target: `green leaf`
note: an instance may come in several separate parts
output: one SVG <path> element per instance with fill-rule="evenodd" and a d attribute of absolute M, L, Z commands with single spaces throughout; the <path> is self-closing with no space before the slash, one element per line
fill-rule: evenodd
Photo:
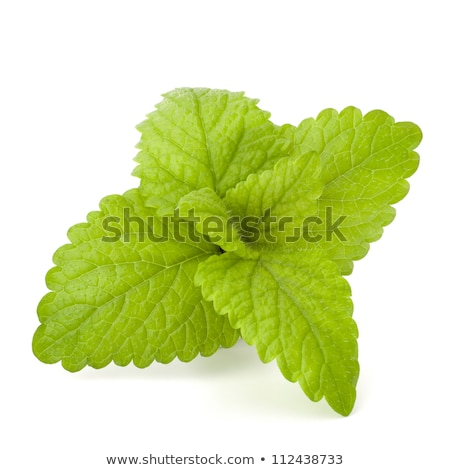
<path fill-rule="evenodd" d="M 155 216 L 155 210 L 146 208 L 138 190 L 131 190 L 123 196 L 111 196 L 104 198 L 100 204 L 101 211 L 88 214 L 88 222 L 70 228 L 68 235 L 71 243 L 58 249 L 54 256 L 55 267 L 47 274 L 47 284 L 51 291 L 39 303 L 38 314 L 42 325 L 37 329 L 33 341 L 34 354 L 43 362 L 50 363 L 61 361 L 66 370 L 77 371 L 87 365 L 97 368 L 103 367 L 112 361 L 119 365 L 126 365 L 132 360 L 137 367 L 146 367 L 154 360 L 166 363 L 177 357 L 183 361 L 191 360 L 200 353 L 205 356 L 213 354 L 220 346 L 229 347 L 235 343 L 239 333 L 231 328 L 227 319 L 216 314 L 211 304 L 203 299 L 199 288 L 195 287 L 192 281 L 199 263 L 220 250 L 204 240 L 192 242 L 188 238 L 182 243 L 174 239 L 174 234 L 169 222 Z"/>
<path fill-rule="evenodd" d="M 337 262 L 343 274 L 350 274 L 353 267 L 353 261 L 361 258 L 367 254 L 370 243 L 380 238 L 383 232 L 383 227 L 391 223 L 395 215 L 395 210 L 391 205 L 399 201 L 407 194 L 409 187 L 406 178 L 410 177 L 418 167 L 419 159 L 417 153 L 413 151 L 421 141 L 422 135 L 420 130 L 415 124 L 408 122 L 395 123 L 393 118 L 382 111 L 371 111 L 363 117 L 360 110 L 350 106 L 339 113 L 331 108 L 320 113 L 316 119 L 305 119 L 296 129 L 287 127 L 282 130 L 296 141 L 292 155 L 303 154 L 308 151 L 314 151 L 320 154 L 323 167 L 322 176 L 325 187 L 319 201 L 318 218 L 311 221 L 309 234 L 315 245 L 319 245 L 327 250 L 329 257 Z"/>
<path fill-rule="evenodd" d="M 299 383 L 309 398 L 316 401 L 324 397 L 335 411 L 347 416 L 352 410 L 356 396 L 355 388 L 359 372 L 357 357 L 357 328 L 352 318 L 352 305 L 349 285 L 339 273 L 337 265 L 326 257 L 320 249 L 287 253 L 277 252 L 262 252 L 257 259 L 244 259 L 233 253 L 210 257 L 199 265 L 195 280 L 202 288 L 204 298 L 213 301 L 216 311 L 222 315 L 227 314 L 233 327 L 240 330 L 243 338 L 246 342 L 255 346 L 262 361 L 268 362 L 276 358 L 280 370 L 288 380 Z"/>
<path fill-rule="evenodd" d="M 244 93 L 234 93 L 223 90 L 214 90 L 199 88 L 181 88 L 165 94 L 162 102 L 156 106 L 157 110 L 149 114 L 146 120 L 137 127 L 143 136 L 137 147 L 141 150 L 135 160 L 139 163 L 133 174 L 141 178 L 140 188 L 145 196 L 147 205 L 157 208 L 160 213 L 171 213 L 175 208 L 180 198 L 193 190 L 209 188 L 215 191 L 222 197 L 228 189 L 247 178 L 249 174 L 272 167 L 275 162 L 291 144 L 291 140 L 284 137 L 282 129 L 269 121 L 269 113 L 261 110 L 256 106 L 258 101 L 244 97 Z"/>
<path fill-rule="evenodd" d="M 251 175 L 226 193 L 225 201 L 233 214 L 238 214 L 242 221 L 247 221 L 247 230 L 251 234 L 246 238 L 263 243 L 285 243 L 287 238 L 292 237 L 295 229 L 301 230 L 302 224 L 306 216 L 317 212 L 317 199 L 322 192 L 321 169 L 320 157 L 315 152 L 308 152 L 300 156 L 284 158 L 278 161 L 273 169 Z M 241 228 L 245 233 L 245 227 L 241 221 Z M 249 225 L 253 218 L 254 226 Z"/>
<path fill-rule="evenodd" d="M 204 188 L 199 190 L 193 191 L 181 198 L 178 204 L 178 213 L 180 217 L 195 224 L 196 230 L 201 234 L 207 236 L 209 241 L 219 246 L 225 251 L 245 250 L 245 246 L 240 237 L 237 223 L 239 218 L 234 218 L 228 209 L 224 200 L 218 197 L 216 193 L 209 188 Z"/>
<path fill-rule="evenodd" d="M 199 354 L 210 356 L 220 347 L 231 347 L 241 334 L 246 342 L 255 346 L 263 362 L 275 360 L 286 379 L 298 383 L 311 400 L 317 401 L 324 397 L 335 411 L 348 416 L 354 405 L 359 372 L 356 324 L 353 320 L 350 286 L 342 276 L 352 272 L 353 261 L 362 258 L 396 213 L 392 206 L 408 193 L 407 179 L 417 170 L 419 157 L 414 151 L 422 137 L 419 127 L 409 122 L 398 122 L 380 110 L 363 115 L 353 106 L 340 112 L 327 108 L 315 119 L 306 119 L 297 127 L 272 125 L 268 113 L 257 108 L 257 100 L 246 98 L 244 94 L 203 88 L 184 88 L 171 91 L 138 128 L 142 134 L 134 174 L 141 179 L 140 188 L 118 196 L 109 196 L 100 202 L 100 211 L 89 213 L 87 221 L 68 230 L 70 243 L 57 250 L 54 257 L 55 267 L 46 275 L 49 292 L 37 306 L 41 324 L 33 337 L 33 351 L 39 359 L 50 364 L 60 361 L 67 370 L 76 371 L 87 365 L 98 368 L 113 361 L 120 366 L 132 362 L 143 368 L 153 361 L 190 360 Z"/>

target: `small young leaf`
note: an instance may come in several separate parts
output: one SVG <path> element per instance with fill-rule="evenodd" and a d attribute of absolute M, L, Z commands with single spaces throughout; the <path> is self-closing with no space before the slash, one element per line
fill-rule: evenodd
<path fill-rule="evenodd" d="M 238 215 L 241 220 L 250 222 L 253 218 L 254 225 L 249 227 L 250 237 L 254 242 L 265 243 L 283 243 L 294 235 L 294 230 L 301 229 L 305 216 L 317 213 L 317 199 L 322 192 L 321 167 L 320 157 L 315 152 L 308 152 L 303 155 L 296 157 L 287 157 L 278 161 L 273 169 L 251 175 L 226 193 L 225 200 L 232 213 Z"/>
<path fill-rule="evenodd" d="M 216 193 L 209 188 L 204 188 L 199 190 L 193 191 L 181 198 L 178 204 L 179 217 L 194 223 L 196 228 L 199 233 L 207 236 L 209 241 L 219 246 L 225 251 L 233 251 L 246 249 L 240 238 L 238 228 L 226 205 L 225 200 L 218 197 Z"/>

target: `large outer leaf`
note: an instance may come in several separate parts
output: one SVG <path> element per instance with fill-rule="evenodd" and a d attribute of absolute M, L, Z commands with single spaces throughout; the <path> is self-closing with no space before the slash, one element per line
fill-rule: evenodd
<path fill-rule="evenodd" d="M 282 129 L 269 122 L 269 113 L 260 110 L 256 105 L 258 101 L 244 97 L 244 93 L 234 93 L 223 90 L 214 90 L 198 88 L 181 88 L 165 94 L 164 99 L 138 128 L 143 135 L 137 147 L 141 150 L 136 159 L 139 164 L 133 173 L 141 179 L 141 189 L 145 195 L 147 205 L 158 208 L 159 213 L 170 213 L 176 206 L 180 198 L 191 191 L 207 187 L 216 191 L 222 198 L 227 190 L 246 178 L 249 174 L 272 167 L 274 163 L 284 152 L 291 142 L 282 135 Z"/>
<path fill-rule="evenodd" d="M 300 252 L 282 253 L 274 251 L 261 253 L 257 259 L 243 259 L 233 253 L 227 253 L 220 256 L 213 256 L 199 265 L 195 281 L 201 285 L 204 297 L 213 302 L 217 312 L 228 315 L 232 327 L 241 329 L 241 335 L 246 342 L 255 346 L 262 361 L 268 362 L 276 358 L 280 370 L 288 380 L 299 383 L 310 399 L 317 401 L 324 396 L 332 408 L 343 415 L 347 415 L 351 412 L 356 396 L 355 388 L 359 372 L 357 357 L 357 328 L 352 318 L 352 303 L 350 299 L 350 287 L 338 271 L 337 265 L 326 257 L 320 249 Z"/>
<path fill-rule="evenodd" d="M 316 119 L 306 119 L 296 129 L 285 127 L 284 131 L 296 140 L 293 155 L 302 154 L 312 150 L 320 154 L 323 167 L 322 174 L 324 189 L 319 201 L 318 216 L 322 224 L 311 223 L 310 235 L 311 239 L 321 238 L 317 243 L 328 252 L 329 257 L 338 263 L 343 274 L 352 273 L 353 261 L 362 258 L 369 251 L 369 243 L 381 238 L 384 227 L 394 220 L 395 210 L 391 205 L 402 199 L 408 193 L 409 185 L 406 179 L 412 175 L 418 167 L 419 157 L 413 150 L 420 143 L 422 136 L 420 129 L 415 124 L 408 122 L 395 123 L 393 118 L 382 111 L 371 111 L 363 117 L 360 111 L 353 107 L 348 107 L 340 113 L 332 109 L 323 110 Z M 338 223 L 338 230 L 333 231 L 334 223 Z"/>
<path fill-rule="evenodd" d="M 37 329 L 33 341 L 33 351 L 42 362 L 53 363 L 60 361 L 67 370 L 76 371 L 87 365 L 100 368 L 112 361 L 119 365 L 126 365 L 132 360 L 139 367 L 146 367 L 153 361 L 168 362 L 177 357 L 185 362 L 191 360 L 199 353 L 206 356 L 213 354 L 219 346 L 230 347 L 238 339 L 238 332 L 231 328 L 226 318 L 218 316 L 209 302 L 203 300 L 200 289 L 193 285 L 193 279 L 199 262 L 218 252 L 218 247 L 203 241 L 181 243 L 169 237 L 166 241 L 151 241 L 149 235 L 154 239 L 164 233 L 164 225 L 151 209 L 146 208 L 138 191 L 133 190 L 122 196 L 109 196 L 100 203 L 101 212 L 89 213 L 87 223 L 73 226 L 68 235 L 72 244 L 61 247 L 54 255 L 55 267 L 47 274 L 47 285 L 52 291 L 43 298 L 38 307 L 38 314 L 42 325 Z M 129 209 L 129 214 L 124 216 L 124 209 Z"/>

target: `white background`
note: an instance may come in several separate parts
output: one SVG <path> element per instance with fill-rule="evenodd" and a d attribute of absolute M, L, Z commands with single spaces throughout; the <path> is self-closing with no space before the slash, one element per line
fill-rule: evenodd
<path fill-rule="evenodd" d="M 107 469 L 106 456 L 193 455 L 255 456 L 258 468 L 270 468 L 271 454 L 343 454 L 342 469 L 450 469 L 447 450 L 449 413 L 449 248 L 449 86 L 448 49 L 450 39 L 445 1 L 280 1 L 169 1 L 8 1 L 0 3 L 0 87 L 1 295 L 1 440 L 0 467 L 7 469 Z M 101 197 L 137 186 L 139 181 L 131 176 L 139 133 L 134 128 L 160 99 L 160 94 L 180 86 L 223 88 L 260 98 L 260 107 L 271 111 L 274 123 L 296 123 L 328 107 L 358 106 L 364 112 L 379 107 L 399 119 L 417 122 L 425 135 L 420 147 L 421 167 L 410 180 L 411 192 L 397 207 L 397 218 L 350 277 L 360 338 L 361 373 L 356 406 L 350 417 L 338 417 L 324 402 L 312 404 L 295 384 L 287 383 L 274 364 L 262 365 L 252 349 L 243 344 L 188 364 L 155 365 L 143 370 L 111 366 L 99 371 L 88 369 L 76 374 L 39 362 L 31 353 L 31 338 L 37 326 L 36 305 L 46 291 L 44 278 L 55 249 L 66 242 L 66 230 L 97 208 Z"/>

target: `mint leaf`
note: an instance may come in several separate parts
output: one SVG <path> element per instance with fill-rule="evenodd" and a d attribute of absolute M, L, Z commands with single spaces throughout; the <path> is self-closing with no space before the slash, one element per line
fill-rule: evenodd
<path fill-rule="evenodd" d="M 233 93 L 223 90 L 181 88 L 165 94 L 162 102 L 156 106 L 157 110 L 149 114 L 146 120 L 137 127 L 143 136 L 137 147 L 141 150 L 135 160 L 139 163 L 133 174 L 141 178 L 140 189 L 145 196 L 147 205 L 157 208 L 160 213 L 171 213 L 175 208 L 180 198 L 192 191 L 206 187 L 216 191 L 222 198 L 227 190 L 246 178 L 249 174 L 272 167 L 274 163 L 292 143 L 284 134 L 280 128 L 269 121 L 269 113 L 260 110 L 256 105 L 258 101 L 244 97 L 244 93 Z"/>
<path fill-rule="evenodd" d="M 395 123 L 393 118 L 383 111 L 371 111 L 363 117 L 361 111 L 353 107 L 348 107 L 340 113 L 332 109 L 323 110 L 316 119 L 306 119 L 295 129 L 286 127 L 283 131 L 296 141 L 291 154 L 303 154 L 308 151 L 314 151 L 320 154 L 323 167 L 322 175 L 324 186 L 323 192 L 318 202 L 318 219 L 321 223 L 311 223 L 309 232 L 310 238 L 327 251 L 329 257 L 337 262 L 343 274 L 350 274 L 353 267 L 353 261 L 361 258 L 367 254 L 370 243 L 380 238 L 383 232 L 383 227 L 391 223 L 395 216 L 395 210 L 391 205 L 399 201 L 407 194 L 409 187 L 406 178 L 410 177 L 418 167 L 419 159 L 417 153 L 413 151 L 421 141 L 422 135 L 420 130 L 415 124 L 408 122 Z"/>
<path fill-rule="evenodd" d="M 277 252 L 261 252 L 258 259 L 244 259 L 232 253 L 212 256 L 199 265 L 195 280 L 202 288 L 204 298 L 213 301 L 216 311 L 222 315 L 227 314 L 233 327 L 240 330 L 243 338 L 247 343 L 255 346 L 262 361 L 267 363 L 275 358 L 283 375 L 292 382 L 298 382 L 311 400 L 317 401 L 324 397 L 333 409 L 343 415 L 348 415 L 352 410 L 356 396 L 355 388 L 359 372 L 357 357 L 357 329 L 352 317 L 352 303 L 350 299 L 350 287 L 340 274 L 336 265 L 320 250 L 287 253 Z"/>
<path fill-rule="evenodd" d="M 324 397 L 335 411 L 348 416 L 354 405 L 359 371 L 356 324 L 353 320 L 350 287 L 342 275 L 352 273 L 353 261 L 362 258 L 396 215 L 392 206 L 408 193 L 407 179 L 417 170 L 419 158 L 414 151 L 423 136 L 415 123 L 399 122 L 380 110 L 364 115 L 352 106 L 341 111 L 325 110 L 315 119 L 306 119 L 297 127 L 270 123 L 268 114 L 242 93 L 196 88 L 181 88 L 168 93 L 157 107 L 138 128 L 142 134 L 134 174 L 141 179 L 140 187 L 119 196 L 109 196 L 100 202 L 100 211 L 89 213 L 86 223 L 73 226 L 68 235 L 71 243 L 58 249 L 54 257 L 55 266 L 46 276 L 50 291 L 37 306 L 41 323 L 33 338 L 33 351 L 42 362 L 61 362 L 66 369 L 76 371 L 87 365 L 99 368 L 113 361 L 120 366 L 132 362 L 143 368 L 153 361 L 190 360 L 199 354 L 210 356 L 220 347 L 231 347 L 241 334 L 246 342 L 255 346 L 264 363 L 275 359 L 285 378 L 298 384 L 314 402 Z"/>
<path fill-rule="evenodd" d="M 89 213 L 87 223 L 77 225 L 71 228 L 68 235 L 72 244 L 61 247 L 54 255 L 55 267 L 47 274 L 47 284 L 51 292 L 44 297 L 38 307 L 38 314 L 42 325 L 37 329 L 33 341 L 34 354 L 43 362 L 50 363 L 61 361 L 66 370 L 77 371 L 87 365 L 97 368 L 103 367 L 112 361 L 119 365 L 126 365 L 132 360 L 137 367 L 146 367 L 154 360 L 166 363 L 177 357 L 183 361 L 189 361 L 199 354 L 206 356 L 213 354 L 220 346 L 229 347 L 235 343 L 239 333 L 231 328 L 226 317 L 219 317 L 214 311 L 211 304 L 203 299 L 199 288 L 193 286 L 192 281 L 199 263 L 218 251 L 217 247 L 202 240 L 193 243 L 188 238 L 183 242 L 175 240 L 168 224 L 156 216 L 154 210 L 145 207 L 139 191 L 133 190 L 122 196 L 109 196 L 100 203 L 100 212 Z"/>
<path fill-rule="evenodd" d="M 238 230 L 238 224 L 239 218 L 234 218 L 228 208 L 224 200 L 218 197 L 216 193 L 209 188 L 204 188 L 199 190 L 193 191 L 181 198 L 178 205 L 179 216 L 185 220 L 193 223 L 199 233 L 205 235 L 209 241 L 219 246 L 225 251 L 245 250 L 245 246 L 241 240 Z"/>
<path fill-rule="evenodd" d="M 251 239 L 260 243 L 282 243 L 294 235 L 296 229 L 300 230 L 305 216 L 317 213 L 317 199 L 321 194 L 323 186 L 321 178 L 321 164 L 320 157 L 315 152 L 308 152 L 298 157 L 287 157 L 279 160 L 273 169 L 250 175 L 245 181 L 238 184 L 226 193 L 225 200 L 233 214 L 238 214 L 242 220 L 248 220 L 248 226 L 253 217 L 254 226 L 249 226 Z M 243 227 L 243 232 L 247 231 Z"/>
<path fill-rule="evenodd" d="M 267 209 L 271 207 L 272 214 L 279 217 L 290 215 L 304 215 L 315 211 L 317 206 L 316 200 L 322 192 L 321 169 L 320 157 L 312 151 L 295 158 L 287 157 L 278 161 L 273 169 L 250 175 L 245 181 L 238 184 L 226 193 L 226 201 L 231 207 L 234 213 L 243 215 L 263 215 Z"/>

